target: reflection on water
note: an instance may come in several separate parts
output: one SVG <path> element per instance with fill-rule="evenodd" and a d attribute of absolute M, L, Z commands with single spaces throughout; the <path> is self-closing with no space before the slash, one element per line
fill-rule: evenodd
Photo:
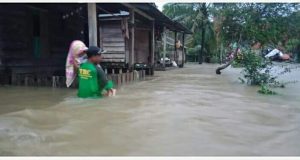
<path fill-rule="evenodd" d="M 300 88 L 299 84 L 293 84 L 284 89 L 279 90 L 280 95 L 272 96 L 262 96 L 256 93 L 257 87 L 248 87 L 238 83 L 237 79 L 239 71 L 235 69 L 225 70 L 222 75 L 215 75 L 215 65 L 189 65 L 185 68 L 163 72 L 157 72 L 155 77 L 145 81 L 121 87 L 116 97 L 100 99 L 80 99 L 76 97 L 76 90 L 68 89 L 35 88 L 15 87 L 0 87 L 0 155 L 300 155 L 300 103 L 299 94 Z M 288 78 L 299 77 L 300 73 L 295 73 Z"/>

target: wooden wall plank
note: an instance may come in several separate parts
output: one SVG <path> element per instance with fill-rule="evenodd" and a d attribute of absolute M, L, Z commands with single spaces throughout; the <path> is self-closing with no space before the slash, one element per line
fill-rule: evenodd
<path fill-rule="evenodd" d="M 135 63 L 149 63 L 150 53 L 150 32 L 149 32 L 142 30 L 135 30 L 135 45 L 134 49 L 135 57 Z"/>
<path fill-rule="evenodd" d="M 125 59 L 103 59 L 102 62 L 125 62 Z"/>
<path fill-rule="evenodd" d="M 102 54 L 103 59 L 114 59 L 112 58 L 120 59 L 124 59 L 125 58 L 125 54 Z"/>

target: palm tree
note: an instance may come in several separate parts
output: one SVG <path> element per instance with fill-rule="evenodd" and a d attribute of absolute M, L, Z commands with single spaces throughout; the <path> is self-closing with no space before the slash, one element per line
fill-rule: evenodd
<path fill-rule="evenodd" d="M 213 26 L 209 21 L 208 18 L 209 14 L 208 13 L 208 7 L 210 6 L 204 3 L 169 3 L 163 6 L 163 12 L 170 18 L 183 24 L 189 28 L 194 34 L 192 36 L 193 40 L 191 42 L 190 47 L 198 50 L 199 63 L 201 64 L 203 60 L 204 52 L 207 53 L 210 51 L 215 42 Z M 208 54 L 205 56 L 209 56 Z"/>

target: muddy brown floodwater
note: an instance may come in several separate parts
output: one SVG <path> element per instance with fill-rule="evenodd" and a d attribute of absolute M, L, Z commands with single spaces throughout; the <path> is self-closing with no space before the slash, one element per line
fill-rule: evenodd
<path fill-rule="evenodd" d="M 0 87 L 0 155 L 113 155 L 117 156 L 128 155 L 146 155 L 150 156 L 163 155 L 189 155 L 193 156 L 218 155 L 300 155 L 300 83 L 288 85 L 286 89 L 278 89 L 279 95 L 271 96 L 258 95 L 257 88 L 243 85 L 237 81 L 239 70 L 230 68 L 223 71 L 222 75 L 215 75 L 216 65 L 197 65 L 189 64 L 185 68 L 162 72 L 157 72 L 154 77 L 144 81 L 121 87 L 116 97 L 100 99 L 80 99 L 76 97 L 76 90 L 68 89 L 35 88 L 17 87 Z M 300 74 L 298 70 L 285 78 L 299 80 Z"/>

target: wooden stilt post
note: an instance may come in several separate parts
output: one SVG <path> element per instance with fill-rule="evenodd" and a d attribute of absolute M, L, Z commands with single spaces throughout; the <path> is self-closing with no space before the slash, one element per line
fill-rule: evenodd
<path fill-rule="evenodd" d="M 122 75 L 121 74 L 117 74 L 117 84 L 119 87 L 122 83 Z"/>
<path fill-rule="evenodd" d="M 29 79 L 28 75 L 25 75 L 24 81 L 24 85 L 27 86 L 29 85 Z"/>
<path fill-rule="evenodd" d="M 52 87 L 54 87 L 55 89 L 56 85 L 56 76 L 52 76 Z"/>
<path fill-rule="evenodd" d="M 155 57 L 154 59 L 155 55 L 155 22 L 153 19 L 152 24 L 152 43 L 151 58 L 151 65 L 152 69 L 150 69 L 150 71 L 149 75 L 153 75 L 154 73 Z"/>
<path fill-rule="evenodd" d="M 133 9 L 130 9 L 130 22 L 131 26 L 130 31 L 131 36 L 130 34 L 130 41 L 131 39 L 130 44 L 131 44 L 130 47 L 130 57 L 129 55 L 130 61 L 129 59 L 131 67 L 135 67 L 132 65 L 134 65 L 135 59 L 135 54 L 134 50 L 135 44 L 135 26 L 134 28 L 135 20 L 135 14 Z"/>
<path fill-rule="evenodd" d="M 177 37 L 177 31 L 175 31 L 174 36 L 174 60 L 178 65 L 178 61 L 177 56 L 178 58 L 177 53 L 177 49 L 176 45 Z"/>
<path fill-rule="evenodd" d="M 166 66 L 165 64 L 166 52 L 166 37 L 167 39 L 166 27 L 164 27 L 163 40 L 163 66 L 164 70 Z"/>
<path fill-rule="evenodd" d="M 89 37 L 89 46 L 97 46 L 97 18 L 96 3 L 88 3 L 87 5 L 88 17 L 88 21 Z"/>
<path fill-rule="evenodd" d="M 185 35 L 183 32 L 182 39 L 182 68 L 184 66 L 185 60 Z"/>

